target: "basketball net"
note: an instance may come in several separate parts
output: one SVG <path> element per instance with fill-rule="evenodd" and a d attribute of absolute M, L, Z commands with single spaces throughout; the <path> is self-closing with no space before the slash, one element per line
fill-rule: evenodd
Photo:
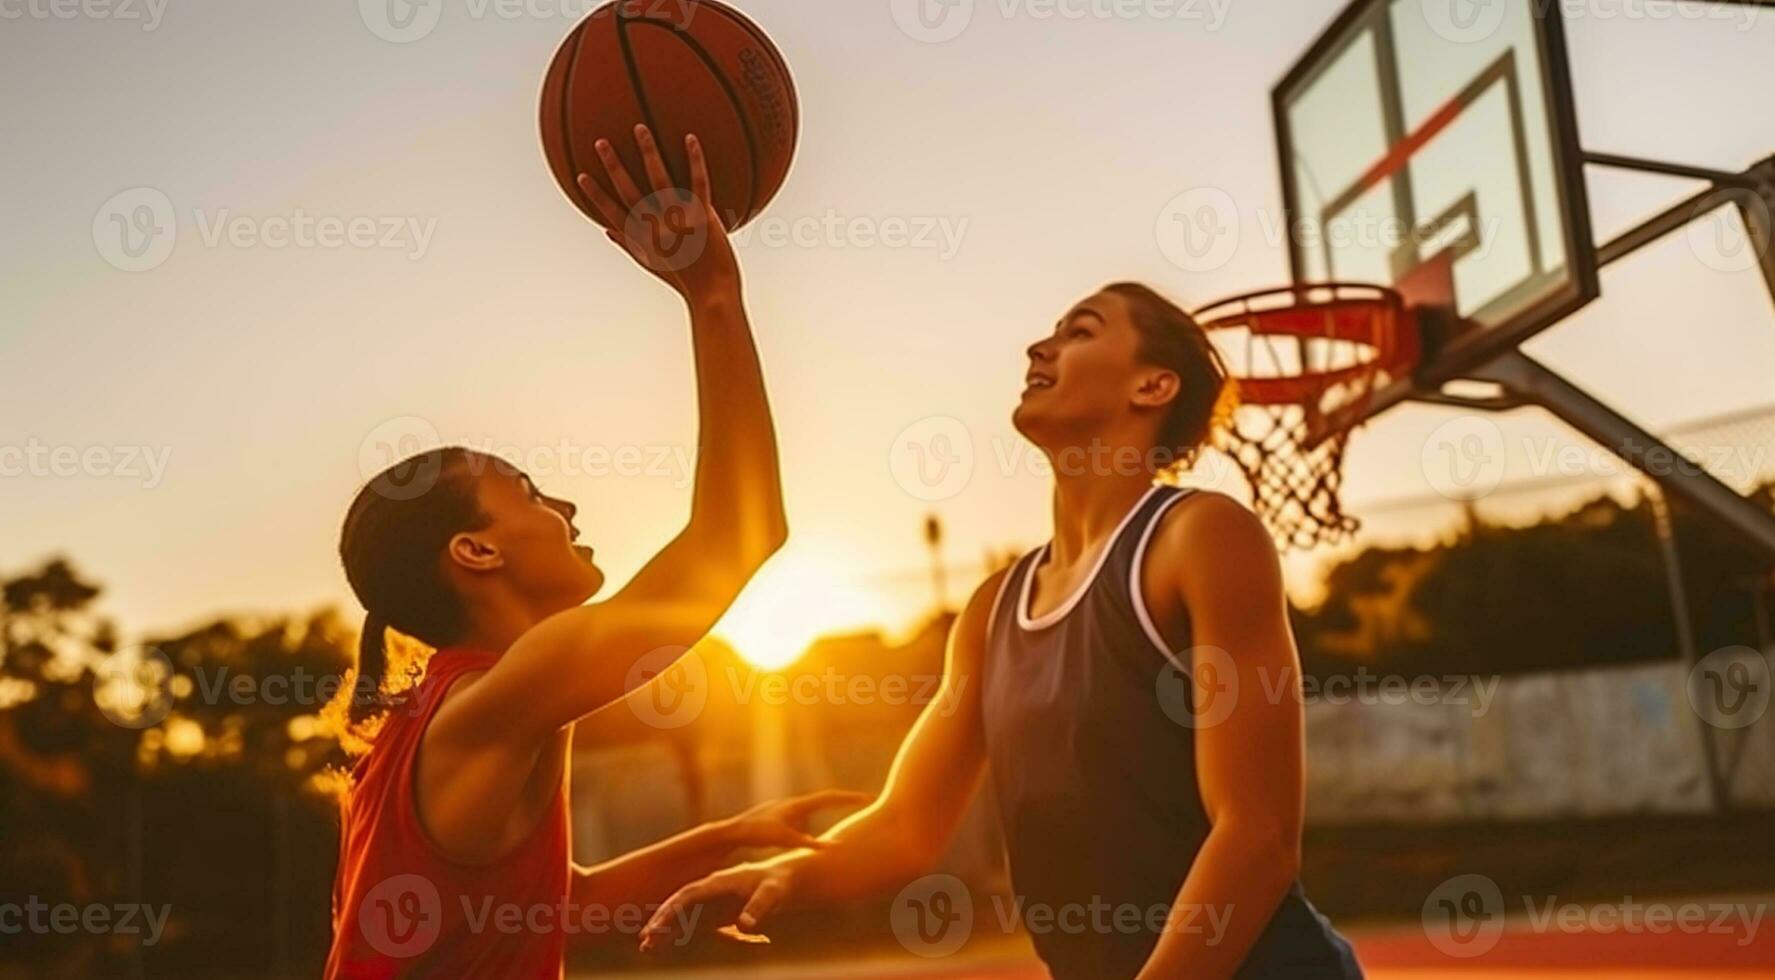
<path fill-rule="evenodd" d="M 1226 361 L 1239 399 L 1220 431 L 1217 445 L 1232 458 L 1251 486 L 1254 506 L 1282 550 L 1306 550 L 1347 540 L 1359 527 L 1359 521 L 1343 511 L 1341 497 L 1345 451 L 1352 428 L 1362 422 L 1376 390 L 1408 374 L 1417 361 L 1416 335 L 1399 293 L 1384 287 L 1348 284 L 1294 286 L 1232 298 L 1199 310 L 1195 315 Z"/>

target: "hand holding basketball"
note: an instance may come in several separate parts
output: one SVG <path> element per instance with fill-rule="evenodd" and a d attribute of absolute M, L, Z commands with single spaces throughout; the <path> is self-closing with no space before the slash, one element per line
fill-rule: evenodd
<path fill-rule="evenodd" d="M 634 136 L 642 157 L 649 192 L 645 193 L 621 161 L 610 139 L 598 139 L 595 148 L 615 194 L 605 191 L 591 175 L 581 172 L 576 181 L 607 229 L 606 236 L 691 303 L 733 295 L 740 290 L 740 271 L 724 224 L 711 203 L 710 178 L 701 142 L 692 134 L 685 141 L 692 176 L 689 190 L 675 186 L 650 129 L 637 125 Z"/>

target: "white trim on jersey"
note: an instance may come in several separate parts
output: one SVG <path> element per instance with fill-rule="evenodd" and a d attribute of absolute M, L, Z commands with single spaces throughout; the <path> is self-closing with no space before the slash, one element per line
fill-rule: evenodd
<path fill-rule="evenodd" d="M 1188 669 L 1171 649 L 1158 630 L 1145 603 L 1141 575 L 1145 553 L 1151 538 L 1163 517 L 1176 503 L 1193 495 L 1194 488 L 1187 488 L 1160 506 L 1144 530 L 1131 560 L 1128 584 L 1131 602 L 1137 619 L 1145 635 L 1157 650 L 1176 668 L 1187 675 Z"/>
<path fill-rule="evenodd" d="M 1130 508 L 1103 546 L 1090 573 L 1075 591 L 1059 606 L 1038 618 L 1030 618 L 1029 613 L 1031 588 L 1036 569 L 1046 557 L 1052 546 L 1051 541 L 1040 548 L 1036 558 L 1025 572 L 1017 607 L 1018 624 L 1026 631 L 1036 631 L 1048 628 L 1059 622 L 1079 603 L 1095 582 L 1111 552 L 1129 523 L 1153 495 L 1166 487 L 1154 485 Z"/>

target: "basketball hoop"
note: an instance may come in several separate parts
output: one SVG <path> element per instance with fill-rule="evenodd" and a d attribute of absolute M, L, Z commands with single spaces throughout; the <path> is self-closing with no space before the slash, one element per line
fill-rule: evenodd
<path fill-rule="evenodd" d="M 1225 359 L 1236 386 L 1238 405 L 1225 428 L 1222 448 L 1231 455 L 1252 486 L 1255 507 L 1282 547 L 1306 549 L 1342 540 L 1357 529 L 1358 521 L 1343 513 L 1339 498 L 1348 433 L 1365 419 L 1375 391 L 1410 374 L 1419 360 L 1420 349 L 1416 318 L 1398 291 L 1375 285 L 1330 283 L 1299 285 L 1238 296 L 1200 309 L 1195 316 Z"/>

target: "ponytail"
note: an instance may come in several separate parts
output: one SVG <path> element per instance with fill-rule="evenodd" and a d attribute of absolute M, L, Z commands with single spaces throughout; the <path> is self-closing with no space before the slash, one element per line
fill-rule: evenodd
<path fill-rule="evenodd" d="M 366 617 L 359 643 L 356 678 L 353 688 L 349 714 L 350 720 L 354 725 L 366 722 L 382 708 L 381 692 L 387 678 L 387 663 L 386 632 L 389 624 L 378 614 L 371 611 Z"/>
<path fill-rule="evenodd" d="M 342 528 L 339 550 L 346 577 L 367 614 L 359 643 L 357 677 L 347 695 L 349 724 L 367 735 L 372 723 L 390 707 L 391 663 L 388 634 L 390 629 L 434 648 L 457 641 L 466 627 L 466 612 L 442 568 L 449 540 L 458 533 L 484 528 L 489 521 L 479 508 L 474 477 L 492 462 L 469 450 L 451 447 L 425 452 L 397 463 L 364 487 L 349 508 Z M 405 646 L 396 646 L 394 660 L 403 659 Z"/>

